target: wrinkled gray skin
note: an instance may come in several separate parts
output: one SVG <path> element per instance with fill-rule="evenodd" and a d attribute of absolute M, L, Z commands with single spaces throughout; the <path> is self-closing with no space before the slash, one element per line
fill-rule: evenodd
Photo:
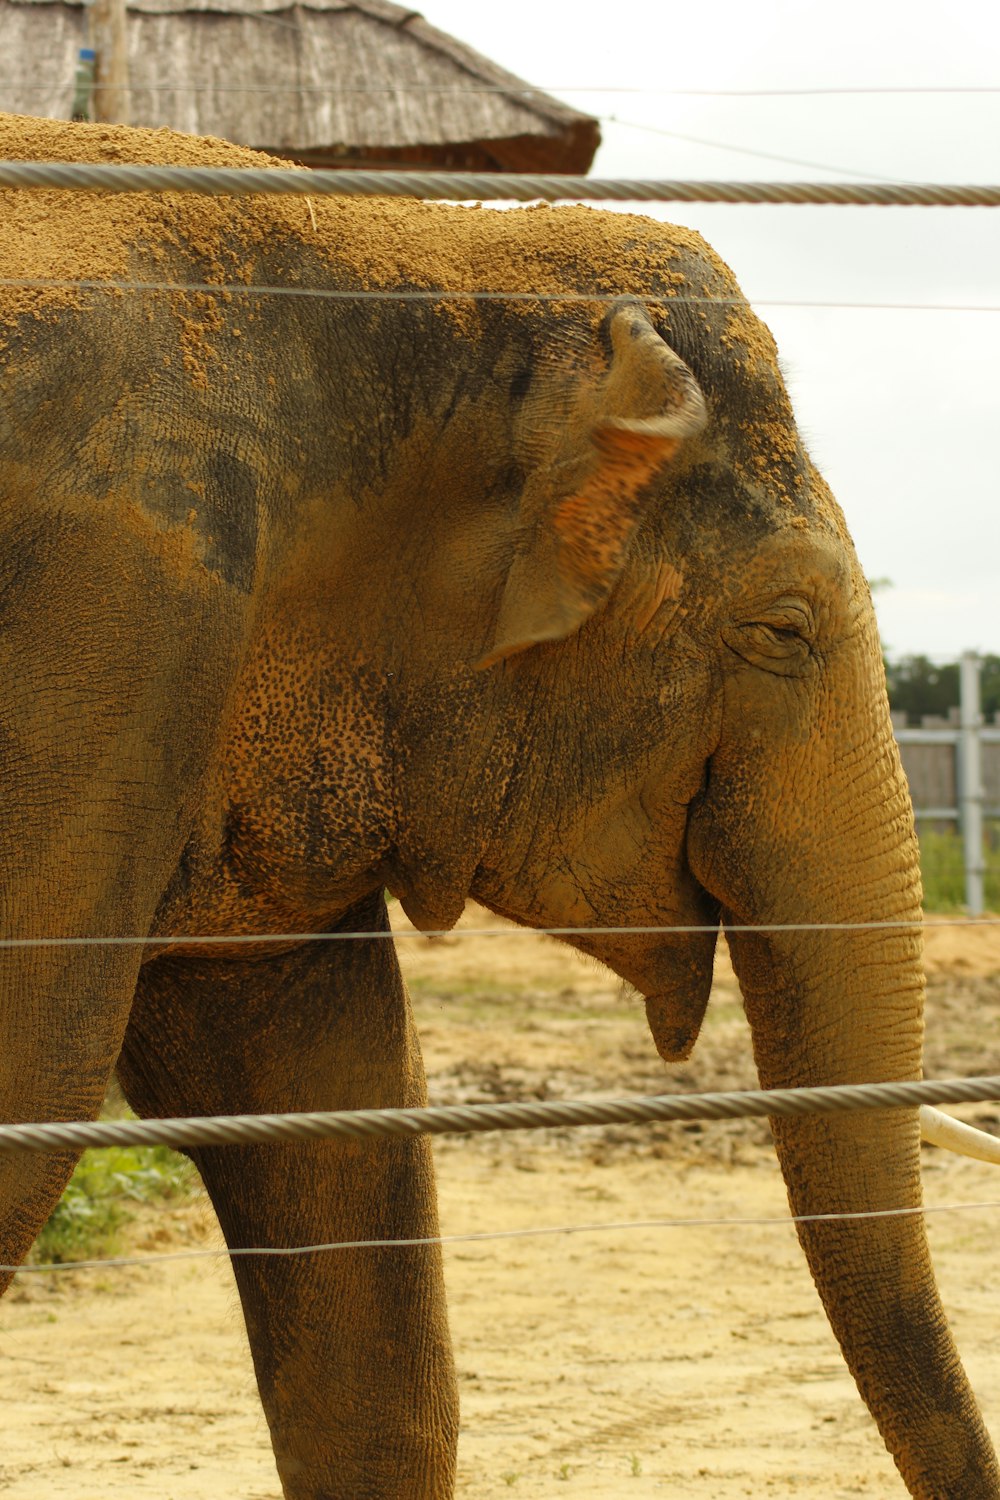
<path fill-rule="evenodd" d="M 439 286 L 580 293 L 583 300 L 533 304 L 279 298 L 198 304 L 201 343 L 191 346 L 191 303 L 103 297 L 10 318 L 0 362 L 0 660 L 0 769 L 3 932 L 18 935 L 274 932 L 384 928 L 386 885 L 421 926 L 449 926 L 469 895 L 527 925 L 864 923 L 917 917 L 920 896 L 911 814 L 890 730 L 872 605 L 839 512 L 801 449 L 769 339 L 749 313 L 714 299 L 738 297 L 730 275 L 697 239 L 645 221 L 582 213 L 478 214 L 400 210 L 395 284 L 430 286 L 441 234 L 451 236 Z M 113 1067 L 142 1115 L 415 1104 L 424 1097 L 420 1058 L 395 957 L 387 942 L 204 948 L 11 949 L 0 969 L 0 1108 L 11 1120 L 93 1116 Z M 260 1389 L 287 1500 L 437 1500 L 452 1494 L 457 1408 L 436 1250 L 418 1249 L 236 1262 Z M 995 1458 L 943 1319 L 919 1218 L 803 1225 L 800 1238 L 844 1354 L 913 1495 L 938 1500 L 1000 1496 Z M 765 1086 L 919 1077 L 922 982 L 919 942 L 910 932 L 732 932 L 730 941 Z M 230 1245 L 427 1236 L 436 1230 L 430 1149 L 422 1141 L 194 1151 Z M 774 1131 L 793 1209 L 800 1215 L 917 1205 L 920 1195 L 915 1112 L 782 1122 Z M 710 983 L 714 933 L 574 939 L 638 988 L 662 1055 L 678 1059 L 694 1044 Z M 250 282 L 356 287 L 345 231 L 391 233 L 379 207 L 324 210 L 313 240 L 277 206 L 256 206 L 275 225 L 238 264 Z M 0 1162 L 0 1258 L 23 1256 L 66 1180 L 69 1159 Z M 177 208 L 154 204 L 130 262 L 140 279 L 171 279 L 202 281 L 219 270 Z M 243 255 L 250 211 L 219 204 L 197 210 Z"/>

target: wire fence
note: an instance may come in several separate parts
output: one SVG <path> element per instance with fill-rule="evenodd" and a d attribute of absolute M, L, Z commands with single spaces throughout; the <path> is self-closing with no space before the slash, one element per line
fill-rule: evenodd
<path fill-rule="evenodd" d="M 0 1273 L 54 1273 L 112 1268 L 149 1267 L 179 1261 L 260 1258 L 294 1258 L 345 1251 L 401 1249 L 431 1246 L 450 1246 L 573 1235 L 704 1228 L 785 1227 L 813 1223 L 846 1223 L 932 1216 L 975 1211 L 991 1211 L 1000 1208 L 1000 1200 L 981 1201 L 847 1212 L 771 1215 L 714 1215 L 585 1222 L 427 1236 L 346 1240 L 287 1246 L 209 1247 L 74 1261 L 0 1265 Z"/>
<path fill-rule="evenodd" d="M 554 90 L 539 86 L 459 85 L 406 82 L 387 84 L 344 84 L 335 80 L 321 84 L 308 84 L 297 80 L 289 83 L 201 83 L 185 79 L 173 81 L 141 83 L 140 94 L 221 98 L 231 96 L 266 99 L 314 97 L 325 102 L 345 97 L 370 96 L 398 99 L 410 96 L 440 100 L 480 95 L 506 98 L 530 105 Z M 875 181 L 884 180 L 888 174 L 765 150 L 740 142 L 711 139 L 641 121 L 627 119 L 616 113 L 597 113 L 600 123 L 742 156 Z M 806 97 L 840 93 L 849 96 L 884 95 L 991 95 L 1000 90 L 982 89 L 813 90 L 801 92 Z M 790 96 L 790 92 L 669 90 L 671 97 L 760 98 Z M 563 86 L 557 90 L 586 95 L 655 96 L 669 91 Z M 15 87 L 20 95 L 34 93 L 52 96 L 53 83 L 34 83 L 0 78 L 0 89 Z M 103 95 L 132 94 L 132 83 L 116 84 L 102 82 Z M 274 17 L 259 17 L 273 23 Z"/>
<path fill-rule="evenodd" d="M 249 196 L 263 193 L 299 196 L 361 196 L 418 198 L 435 201 L 487 201 L 688 202 L 741 204 L 915 207 L 1000 207 L 1000 186 L 948 184 L 766 182 L 596 178 L 555 174 L 340 170 L 268 167 L 250 168 L 0 161 L 0 188 L 52 189 L 82 192 L 186 192 L 212 196 Z"/>
<path fill-rule="evenodd" d="M 617 294 L 473 291 L 457 291 L 446 288 L 397 291 L 363 288 L 353 290 L 255 283 L 151 281 L 109 277 L 104 278 L 0 277 L 0 287 L 46 290 L 60 289 L 106 292 L 116 296 L 123 292 L 178 293 L 198 292 L 233 297 L 273 297 L 348 302 L 436 302 L 536 304 L 609 306 L 621 299 Z M 921 312 L 972 314 L 1000 313 L 1000 303 L 931 303 L 753 298 L 755 308 L 906 313 Z M 648 305 L 744 307 L 746 303 L 743 298 L 679 293 L 665 296 L 643 295 Z"/>
<path fill-rule="evenodd" d="M 0 951 L 88 947 L 195 948 L 370 941 L 397 941 L 411 938 L 438 939 L 468 937 L 542 936 L 567 939 L 606 936 L 681 936 L 722 934 L 802 934 L 922 931 L 943 928 L 1000 928 L 1000 916 L 972 915 L 878 920 L 872 921 L 756 923 L 652 924 L 561 926 L 466 927 L 456 934 L 455 928 L 419 929 L 409 933 L 387 928 L 203 933 L 20 937 L 0 939 Z"/>
<path fill-rule="evenodd" d="M 475 1132 L 662 1120 L 726 1119 L 878 1108 L 1000 1098 L 1000 1075 L 969 1079 L 705 1095 L 669 1096 L 602 1102 L 533 1103 L 275 1116 L 220 1117 L 178 1120 L 23 1124 L 0 1127 L 0 1151 L 63 1151 L 115 1144 L 215 1145 L 233 1142 Z M 0 188 L 106 192 L 182 192 L 234 196 L 254 194 L 407 196 L 446 200 L 640 202 L 982 207 L 1000 206 L 1000 186 L 897 183 L 785 183 L 601 179 L 541 174 L 503 174 L 200 168 L 37 162 L 0 162 Z M 119 945 L 155 947 L 395 939 L 393 932 L 379 931 L 53 937 L 0 939 L 2 949 Z M 422 1240 L 346 1242 L 326 1245 L 178 1252 L 184 1256 L 309 1254 L 324 1250 L 628 1228 L 633 1224 L 564 1226 Z M 995 927 L 998 918 L 952 918 L 943 920 L 726 925 L 726 931 L 818 933 L 905 930 L 928 926 Z M 717 930 L 705 925 L 525 929 L 560 937 L 608 934 L 690 934 Z M 693 1223 L 790 1222 L 781 1220 L 649 1220 L 646 1227 L 680 1227 Z M 843 1215 L 808 1215 L 806 1219 L 872 1217 L 933 1211 L 918 1208 Z M 312 295 L 309 289 L 241 286 L 230 290 L 295 296 Z M 757 95 L 842 92 L 838 90 L 684 91 Z M 490 936 L 510 929 L 464 929 L 465 935 Z M 443 293 L 368 293 L 364 296 L 439 296 Z M 139 289 L 174 290 L 164 284 L 121 283 Z M 999 1204 L 941 1206 L 936 1212 Z M 325 289 L 317 295 L 358 297 Z M 133 1257 L 101 1264 L 135 1264 Z M 913 92 L 902 90 L 851 90 L 850 92 Z M 993 307 L 946 310 L 997 311 Z"/>
<path fill-rule="evenodd" d="M 280 85 L 271 83 L 203 84 L 184 79 L 142 83 L 141 92 L 283 94 L 335 96 L 434 95 L 448 96 L 491 95 L 531 100 L 545 94 L 572 93 L 577 94 L 685 98 L 786 98 L 940 96 L 951 97 L 1000 95 L 1000 86 L 853 86 L 788 89 L 695 89 L 664 86 L 595 85 L 580 83 L 486 85 L 482 84 L 455 85 L 438 82 L 346 83 L 338 79 L 323 84 L 291 83 Z M 0 77 L 0 87 L 15 87 L 41 91 L 51 89 L 51 83 L 30 83 L 19 77 Z M 101 84 L 108 93 L 132 91 L 127 84 Z M 275 24 L 274 17 L 260 16 L 270 24 Z"/>
<path fill-rule="evenodd" d="M 401 1137 L 653 1122 L 788 1117 L 1000 1099 L 1000 1075 L 972 1078 L 663 1096 L 596 1102 L 574 1101 L 534 1101 L 514 1103 L 163 1119 L 0 1125 L 0 1153 L 35 1152 L 57 1153 L 93 1147 L 136 1145 L 203 1146 L 325 1139 L 369 1140 L 381 1137 Z"/>
<path fill-rule="evenodd" d="M 389 1137 L 437 1136 L 695 1121 L 757 1119 L 1000 1100 L 1000 1075 L 967 1078 L 777 1090 L 747 1090 L 603 1100 L 518 1102 L 401 1109 L 315 1112 L 294 1114 L 57 1122 L 0 1126 L 0 1156 L 26 1152 L 75 1152 L 92 1148 L 169 1146 L 179 1148 L 313 1140 L 370 1140 Z M 1000 1202 L 983 1202 L 766 1218 L 736 1216 L 579 1223 L 421 1238 L 363 1239 L 280 1246 L 247 1246 L 104 1258 L 98 1261 L 40 1262 L 23 1268 L 34 1274 L 97 1266 L 128 1267 L 178 1259 L 296 1256 L 437 1244 L 446 1245 L 535 1236 L 660 1229 L 863 1219 L 999 1208 Z M 935 929 L 996 929 L 1000 919 L 954 917 L 921 922 L 818 924 L 774 924 L 766 930 L 799 932 Z M 426 934 L 379 930 L 292 935 L 230 934 L 200 940 L 207 943 L 299 938 L 330 941 L 422 939 Z M 510 927 L 461 927 L 450 939 L 582 935 L 593 928 L 537 929 Z M 632 932 L 660 934 L 677 930 L 662 927 L 605 929 L 616 936 Z M 702 925 L 690 931 L 714 931 Z M 72 946 L 89 940 L 68 939 Z"/>

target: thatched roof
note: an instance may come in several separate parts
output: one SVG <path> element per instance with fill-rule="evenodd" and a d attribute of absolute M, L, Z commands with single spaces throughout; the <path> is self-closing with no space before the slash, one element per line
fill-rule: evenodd
<path fill-rule="evenodd" d="M 450 169 L 586 172 L 599 142 L 598 122 L 538 91 L 423 20 L 419 14 L 383 0 L 127 0 L 131 123 L 223 137 L 315 165 L 431 165 Z M 68 118 L 78 49 L 87 43 L 83 0 L 0 0 L 0 111 Z"/>

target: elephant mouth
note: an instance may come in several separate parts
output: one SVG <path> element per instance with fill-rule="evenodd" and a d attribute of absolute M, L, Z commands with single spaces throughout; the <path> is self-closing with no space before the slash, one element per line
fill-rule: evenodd
<path fill-rule="evenodd" d="M 590 936 L 585 928 L 579 928 L 565 938 L 569 945 L 597 959 L 617 974 L 627 988 L 644 1000 L 647 1020 L 658 1053 L 665 1062 L 683 1062 L 691 1053 L 699 1034 L 711 992 L 720 908 L 709 896 L 699 892 L 699 899 L 669 913 L 670 921 L 663 927 L 629 932 L 622 927 Z M 513 921 L 524 921 L 522 917 L 476 891 L 476 899 L 498 915 Z M 673 925 L 695 929 L 671 934 L 669 928 Z"/>
<path fill-rule="evenodd" d="M 720 911 L 708 897 L 698 904 L 692 902 L 688 911 L 670 913 L 672 921 L 663 927 L 628 934 L 623 928 L 591 937 L 580 931 L 567 940 L 575 947 L 604 963 L 644 1000 L 648 1024 L 658 1053 L 665 1062 L 676 1063 L 689 1057 L 699 1034 L 711 991 Z M 690 929 L 671 933 L 670 925 Z"/>
<path fill-rule="evenodd" d="M 644 1000 L 647 1020 L 658 1053 L 667 1063 L 686 1060 L 698 1037 L 711 991 L 717 928 L 665 938 L 661 933 L 643 939 L 641 950 L 635 951 L 640 938 L 602 937 L 589 939 L 581 933 L 568 939 L 573 946 L 599 960 L 619 976 L 627 989 Z"/>
<path fill-rule="evenodd" d="M 711 980 L 701 993 L 691 992 L 682 996 L 667 991 L 645 997 L 645 1007 L 647 1022 L 659 1055 L 666 1062 L 674 1063 L 686 1060 L 692 1051 L 699 1034 L 707 1005 L 711 984 Z"/>
<path fill-rule="evenodd" d="M 685 1060 L 691 1053 L 699 1034 L 711 992 L 717 932 L 713 931 L 685 935 L 659 945 L 655 955 L 656 985 L 639 987 L 645 998 L 646 1019 L 659 1055 L 666 1062 L 675 1063 Z"/>

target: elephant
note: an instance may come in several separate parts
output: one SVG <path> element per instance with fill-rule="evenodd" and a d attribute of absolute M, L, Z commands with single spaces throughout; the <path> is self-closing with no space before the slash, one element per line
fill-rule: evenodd
<path fill-rule="evenodd" d="M 15 938 L 133 937 L 139 942 L 9 947 L 2 953 L 0 1112 L 8 1121 L 93 1118 L 114 1069 L 139 1116 L 408 1106 L 426 1098 L 420 1051 L 387 925 L 386 889 L 422 931 L 449 929 L 470 897 L 520 925 L 559 929 L 638 992 L 662 1058 L 683 1059 L 695 1043 L 708 998 L 717 932 L 727 930 L 763 1087 L 919 1078 L 923 991 L 918 850 L 890 722 L 872 602 L 842 514 L 800 440 L 772 341 L 723 263 L 697 233 L 644 218 L 578 207 L 496 210 L 410 201 L 8 191 L 0 215 L 0 360 L 2 933 Z M 361 1146 L 319 1142 L 192 1149 L 229 1246 L 404 1238 L 424 1244 L 235 1263 L 261 1398 L 286 1500 L 442 1500 L 453 1493 L 458 1406 L 444 1305 L 430 1146 L 420 1137 Z M 798 1223 L 804 1253 L 848 1365 L 912 1496 L 968 1500 L 1000 1497 L 998 1465 L 942 1311 L 919 1214 Z M 920 1205 L 919 1123 L 916 1110 L 775 1120 L 772 1132 L 795 1215 L 847 1215 Z M 2 158 L 260 166 L 256 153 L 182 135 L 0 116 Z M 68 1156 L 0 1157 L 0 1262 L 19 1263 L 73 1167 Z M 373 934 L 358 941 L 301 941 L 325 932 Z"/>

